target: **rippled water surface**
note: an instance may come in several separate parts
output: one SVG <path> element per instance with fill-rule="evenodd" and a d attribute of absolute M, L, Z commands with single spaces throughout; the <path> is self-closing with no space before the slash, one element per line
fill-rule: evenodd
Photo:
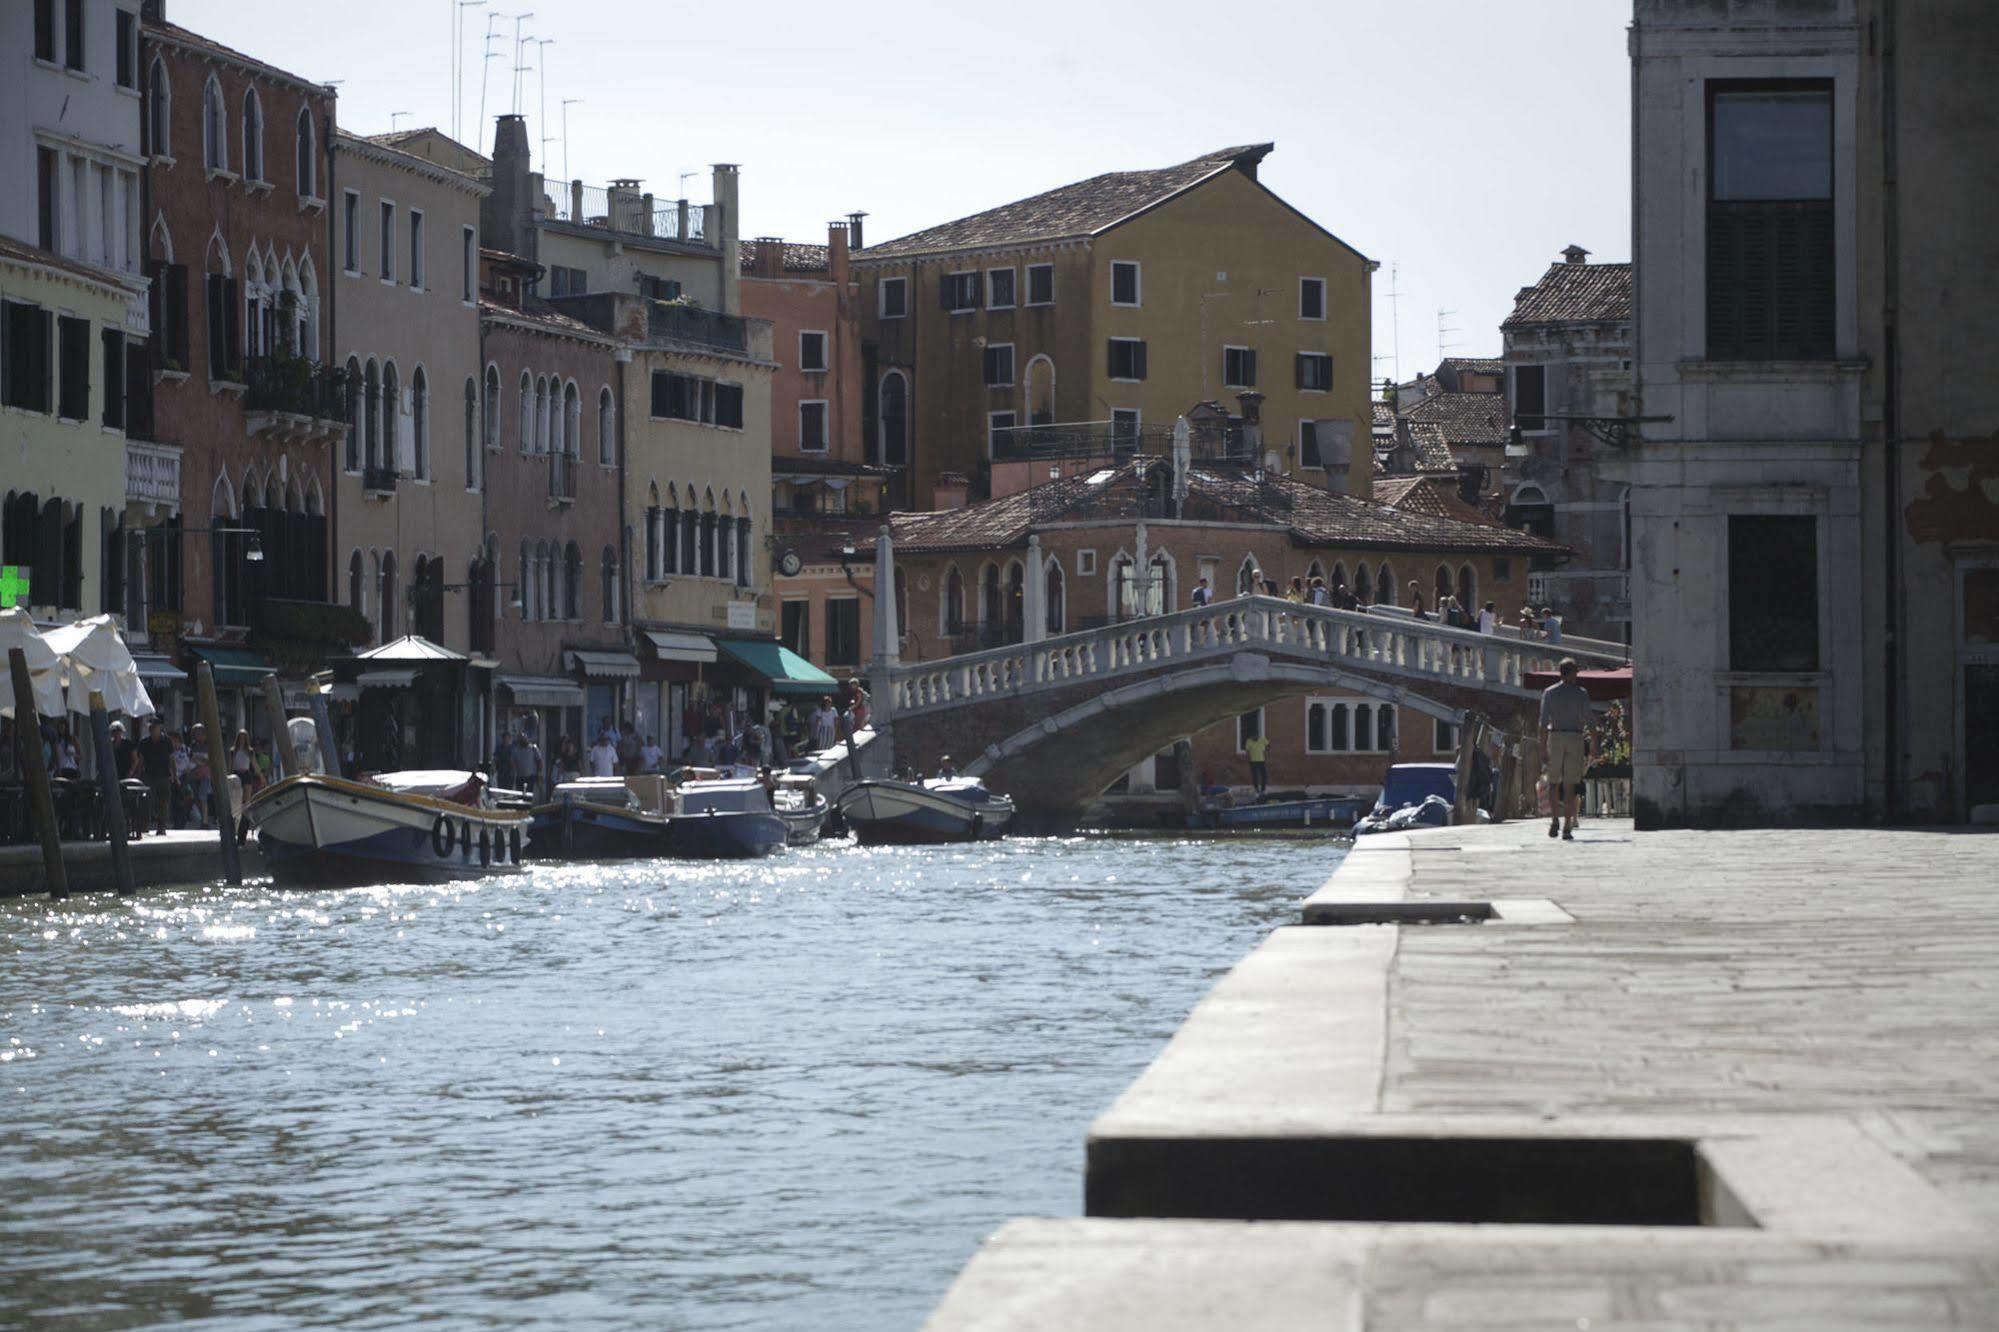
<path fill-rule="evenodd" d="M 251 887 L 0 903 L 0 1326 L 125 1327 L 178 1319 L 231 1328 L 410 1326 L 886 1329 L 915 1327 L 983 1237 L 1010 1215 L 1077 1213 L 1085 1126 L 1155 1053 L 1215 975 L 1239 958 L 1338 863 L 1334 842 L 1017 839 L 981 847 L 864 851 L 839 842 L 748 866 L 660 862 L 555 869 L 463 886 L 296 894 Z"/>

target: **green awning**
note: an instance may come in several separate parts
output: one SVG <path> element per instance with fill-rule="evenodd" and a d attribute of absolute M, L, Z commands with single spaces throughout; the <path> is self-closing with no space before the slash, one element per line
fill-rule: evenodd
<path fill-rule="evenodd" d="M 216 685 L 259 685 L 265 678 L 276 674 L 274 667 L 259 653 L 247 649 L 211 646 L 190 646 L 189 651 L 197 658 L 210 662 Z"/>
<path fill-rule="evenodd" d="M 838 681 L 779 643 L 766 641 L 715 639 L 716 644 L 724 652 L 766 680 L 775 692 L 786 695 L 816 696 L 837 693 Z"/>

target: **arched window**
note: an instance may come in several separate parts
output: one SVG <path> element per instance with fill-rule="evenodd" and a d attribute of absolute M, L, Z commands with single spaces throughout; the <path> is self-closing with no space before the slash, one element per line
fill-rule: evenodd
<path fill-rule="evenodd" d="M 750 588 L 755 567 L 754 557 L 753 526 L 749 511 L 747 495 L 739 496 L 739 513 L 736 520 L 737 530 L 736 557 L 736 581 L 738 588 Z"/>
<path fill-rule="evenodd" d="M 398 421 L 400 409 L 400 389 L 398 372 L 393 360 L 383 364 L 381 409 L 382 427 L 382 451 L 379 465 L 394 472 L 400 470 L 401 463 L 398 433 Z"/>
<path fill-rule="evenodd" d="M 1385 561 L 1377 570 L 1375 600 L 1378 605 L 1396 606 L 1397 585 L 1389 565 Z"/>
<path fill-rule="evenodd" d="M 990 634 L 1001 626 L 1004 611 L 999 568 L 988 562 L 981 571 L 980 594 L 980 628 Z"/>
<path fill-rule="evenodd" d="M 648 489 L 648 501 L 644 516 L 645 547 L 644 562 L 644 578 L 649 583 L 659 581 L 663 571 L 662 546 L 663 522 L 659 491 L 656 483 L 650 483 Z"/>
<path fill-rule="evenodd" d="M 367 428 L 362 410 L 363 375 L 358 358 L 350 357 L 346 365 L 344 388 L 348 425 L 345 450 L 345 470 L 351 473 L 359 472 L 361 465 L 361 436 Z"/>
<path fill-rule="evenodd" d="M 430 460 L 428 429 L 429 419 L 427 374 L 420 363 L 413 371 L 412 384 L 412 469 L 415 479 L 429 480 Z"/>
<path fill-rule="evenodd" d="M 1063 571 L 1059 562 L 1051 559 L 1047 563 L 1044 576 L 1044 630 L 1047 634 L 1056 635 L 1064 632 L 1066 623 L 1065 582 Z"/>
<path fill-rule="evenodd" d="M 879 387 L 878 440 L 878 463 L 898 467 L 908 462 L 908 379 L 900 370 L 891 370 L 883 376 Z"/>
<path fill-rule="evenodd" d="M 943 602 L 941 620 L 946 634 L 954 636 L 964 632 L 964 582 L 961 574 L 955 564 L 948 568 L 943 585 Z"/>
<path fill-rule="evenodd" d="M 898 565 L 894 571 L 894 590 L 896 621 L 898 643 L 909 634 L 907 583 L 905 570 Z"/>
<path fill-rule="evenodd" d="M 1253 556 L 1246 555 L 1239 567 L 1236 583 L 1237 595 L 1248 595 L 1258 591 L 1257 583 L 1260 573 Z"/>
<path fill-rule="evenodd" d="M 316 173 L 316 135 L 310 106 L 299 111 L 295 129 L 296 185 L 298 194 L 303 199 L 313 199 L 318 197 Z"/>
<path fill-rule="evenodd" d="M 607 545 L 603 548 L 600 561 L 601 573 L 602 621 L 607 624 L 616 624 L 620 618 L 620 605 L 617 555 L 613 547 Z"/>
<path fill-rule="evenodd" d="M 1454 582 L 1452 572 L 1447 566 L 1438 565 L 1433 576 L 1433 589 L 1435 600 L 1433 607 L 1441 616 L 1442 601 L 1453 594 Z"/>
<path fill-rule="evenodd" d="M 147 151 L 155 157 L 172 157 L 171 130 L 171 87 L 164 61 L 157 57 L 151 63 L 148 73 L 147 108 L 146 113 Z"/>
<path fill-rule="evenodd" d="M 468 376 L 463 385 L 463 439 L 466 485 L 469 490 L 478 490 L 481 486 L 481 471 L 482 459 L 478 418 L 479 392 L 477 381 Z"/>
<path fill-rule="evenodd" d="M 1315 581 L 1323 581 L 1325 577 L 1323 565 L 1316 557 L 1309 565 L 1305 575 L 1305 580 L 1308 593 Z"/>
<path fill-rule="evenodd" d="M 1032 358 L 1025 368 L 1026 396 L 1028 415 L 1029 426 L 1053 424 L 1055 418 L 1055 369 L 1053 361 L 1045 353 Z"/>
<path fill-rule="evenodd" d="M 308 254 L 298 273 L 299 291 L 294 317 L 293 347 L 301 355 L 316 362 L 319 358 L 319 343 L 317 334 L 318 292 L 315 268 Z"/>
<path fill-rule="evenodd" d="M 519 386 L 519 450 L 524 455 L 532 453 L 534 448 L 534 391 L 532 375 L 523 370 Z"/>
<path fill-rule="evenodd" d="M 581 460 L 581 417 L 580 394 L 575 381 L 568 381 L 563 390 L 563 452 L 572 459 Z"/>
<path fill-rule="evenodd" d="M 501 446 L 500 434 L 501 424 L 501 382 L 497 366 L 489 364 L 486 369 L 484 379 L 483 422 L 483 435 L 485 447 L 490 450 L 498 450 Z"/>
<path fill-rule="evenodd" d="M 395 552 L 389 551 L 382 554 L 380 567 L 379 618 L 379 634 L 381 642 L 386 643 L 398 636 L 397 564 Z"/>
<path fill-rule="evenodd" d="M 600 387 L 597 408 L 597 431 L 599 462 L 605 466 L 616 465 L 615 416 L 611 391 L 608 386 Z"/>
<path fill-rule="evenodd" d="M 364 560 L 361 552 L 356 549 L 351 552 L 348 570 L 348 604 L 350 608 L 366 616 L 366 584 Z"/>
<path fill-rule="evenodd" d="M 572 540 L 567 545 L 564 554 L 563 583 L 563 596 L 564 618 L 571 621 L 582 619 L 580 590 L 582 571 L 582 560 L 579 545 Z"/>
<path fill-rule="evenodd" d="M 1023 642 L 1025 637 L 1024 606 L 1025 578 L 1024 566 L 1017 560 L 1008 565 L 1005 592 L 1005 611 L 1004 615 L 1006 638 L 1009 643 Z"/>
<path fill-rule="evenodd" d="M 380 377 L 376 362 L 371 358 L 366 364 L 363 374 L 364 396 L 363 408 L 364 418 L 364 456 L 366 469 L 379 469 L 382 464 L 382 446 L 381 427 L 382 421 Z"/>
<path fill-rule="evenodd" d="M 723 508 L 717 516 L 718 529 L 717 536 L 717 577 L 728 582 L 733 578 L 734 525 L 730 509 L 729 497 L 725 493 L 722 499 Z"/>
<path fill-rule="evenodd" d="M 534 619 L 535 586 L 536 582 L 530 543 L 524 540 L 521 544 L 517 593 L 520 615 L 523 620 Z"/>
<path fill-rule="evenodd" d="M 1335 562 L 1329 588 L 1335 590 L 1344 590 L 1348 584 L 1347 572 L 1343 562 Z"/>
<path fill-rule="evenodd" d="M 550 452 L 551 438 L 551 405 L 549 383 L 545 377 L 539 377 L 536 382 L 535 393 L 535 437 L 534 452 L 544 455 Z"/>
<path fill-rule="evenodd" d="M 1356 566 L 1354 577 L 1354 594 L 1359 601 L 1366 602 L 1372 598 L 1372 584 L 1369 566 L 1364 562 L 1359 562 Z"/>
<path fill-rule="evenodd" d="M 1164 614 L 1175 602 L 1177 590 L 1177 567 L 1169 551 L 1161 549 L 1152 554 L 1149 561 L 1149 578 L 1145 594 L 1145 613 L 1152 615 Z"/>
<path fill-rule="evenodd" d="M 245 91 L 242 107 L 243 173 L 245 181 L 260 182 L 264 179 L 263 118 L 260 98 L 253 87 Z"/>
<path fill-rule="evenodd" d="M 560 569 L 561 549 L 549 542 L 538 543 L 538 557 L 542 570 L 542 603 L 543 617 L 552 620 L 561 618 L 563 603 L 561 597 Z"/>
<path fill-rule="evenodd" d="M 219 80 L 211 73 L 203 89 L 203 109 L 204 167 L 209 170 L 224 171 L 228 169 L 227 130 L 227 118 Z"/>
<path fill-rule="evenodd" d="M 1475 615 L 1478 611 L 1476 574 L 1469 562 L 1460 566 L 1457 577 L 1457 595 L 1461 606 L 1468 615 Z"/>
<path fill-rule="evenodd" d="M 690 484 L 684 492 L 684 503 L 678 495 L 673 497 L 674 515 L 669 521 L 677 524 L 679 532 L 679 558 L 676 571 L 687 576 L 698 576 L 700 569 L 700 523 L 696 493 Z"/>

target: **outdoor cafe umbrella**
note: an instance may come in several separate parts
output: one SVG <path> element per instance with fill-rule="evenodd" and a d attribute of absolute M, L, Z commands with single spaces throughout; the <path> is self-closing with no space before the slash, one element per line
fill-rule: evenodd
<path fill-rule="evenodd" d="M 43 716 L 60 717 L 66 712 L 60 678 L 60 664 L 57 655 L 34 626 L 31 617 L 25 609 L 15 607 L 0 611 L 0 659 L 4 659 L 12 648 L 24 649 L 34 695 L 34 711 Z M 11 670 L 0 670 L 0 715 L 11 717 L 16 715 Z"/>
<path fill-rule="evenodd" d="M 50 649 L 63 661 L 67 682 L 69 711 L 88 713 L 90 692 L 101 691 L 107 710 L 137 718 L 152 715 L 156 710 L 139 676 L 135 662 L 113 618 L 106 613 L 47 631 L 42 637 Z"/>

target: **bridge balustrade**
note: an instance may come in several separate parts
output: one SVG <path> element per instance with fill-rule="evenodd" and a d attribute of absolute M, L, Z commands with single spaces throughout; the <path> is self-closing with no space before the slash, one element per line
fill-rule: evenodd
<path fill-rule="evenodd" d="M 1562 656 L 1573 656 L 1586 667 L 1628 666 L 1629 658 L 1613 644 L 1583 646 L 1482 634 L 1408 617 L 1308 606 L 1270 597 L 1245 597 L 1162 615 L 896 668 L 889 697 L 897 714 L 920 713 L 973 701 L 1015 696 L 1091 680 L 1109 682 L 1178 661 L 1199 661 L 1255 650 L 1349 665 L 1367 673 L 1410 681 L 1428 680 L 1519 697 L 1530 692 L 1525 679 L 1530 672 L 1552 670 Z"/>

